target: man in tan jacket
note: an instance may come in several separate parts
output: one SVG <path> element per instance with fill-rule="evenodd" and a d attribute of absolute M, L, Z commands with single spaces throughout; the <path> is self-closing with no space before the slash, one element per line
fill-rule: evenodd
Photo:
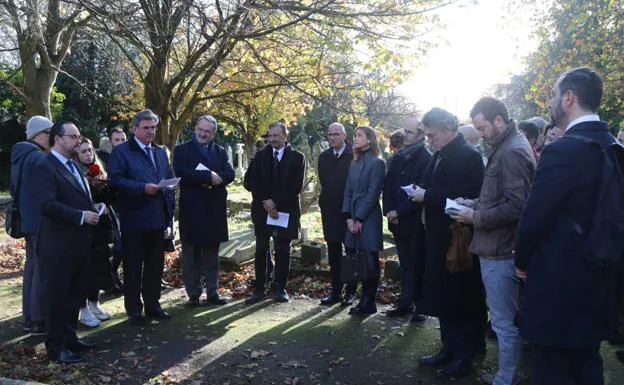
<path fill-rule="evenodd" d="M 497 99 L 486 97 L 477 102 L 470 113 L 476 129 L 481 132 L 488 146 L 485 152 L 489 160 L 485 172 L 485 178 L 478 200 L 457 199 L 457 203 L 467 206 L 450 214 L 453 219 L 464 223 L 473 224 L 475 232 L 470 248 L 470 252 L 480 256 L 481 271 L 493 328 L 497 335 L 499 346 L 499 371 L 494 375 L 486 374 L 481 377 L 485 383 L 497 385 L 512 385 L 517 383 L 517 370 L 521 355 L 521 341 L 518 329 L 514 323 L 518 305 L 519 283 L 515 275 L 514 257 L 513 251 L 517 226 L 524 203 L 529 194 L 536 165 L 535 156 L 528 141 L 517 129 L 514 121 L 509 119 L 507 108 Z"/>

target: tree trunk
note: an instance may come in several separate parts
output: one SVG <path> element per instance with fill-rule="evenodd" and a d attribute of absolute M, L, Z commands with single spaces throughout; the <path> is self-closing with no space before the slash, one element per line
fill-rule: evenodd
<path fill-rule="evenodd" d="M 36 115 L 41 115 L 52 119 L 50 105 L 50 95 L 58 74 L 55 69 L 38 67 L 37 63 L 35 60 L 36 53 L 32 52 L 28 54 L 21 55 L 23 70 L 23 92 L 27 99 L 24 101 L 26 105 L 26 113 L 28 117 Z"/>

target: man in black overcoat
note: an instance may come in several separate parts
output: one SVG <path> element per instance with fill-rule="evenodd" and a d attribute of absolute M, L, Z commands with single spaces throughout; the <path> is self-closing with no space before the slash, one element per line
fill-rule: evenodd
<path fill-rule="evenodd" d="M 227 195 L 226 186 L 234 180 L 234 171 L 228 160 L 226 150 L 214 141 L 218 128 L 216 119 L 209 115 L 202 115 L 197 120 L 192 139 L 174 148 L 173 168 L 176 175 L 180 177 L 179 220 L 180 236 L 182 244 L 182 258 L 185 287 L 189 299 L 187 305 L 192 307 L 200 305 L 199 300 L 203 290 L 201 278 L 203 274 L 206 291 L 206 304 L 224 305 L 227 300 L 219 295 L 219 245 L 228 240 L 227 211 Z"/>
<path fill-rule="evenodd" d="M 79 308 L 84 305 L 86 263 L 92 250 L 94 229 L 99 220 L 98 211 L 93 202 L 87 180 L 82 175 L 72 159 L 76 155 L 81 138 L 78 128 L 73 123 L 57 123 L 52 128 L 50 135 L 51 152 L 31 169 L 33 185 L 37 192 L 35 203 L 42 215 L 37 234 L 36 254 L 40 260 L 42 269 L 47 333 L 46 347 L 48 358 L 63 363 L 75 363 L 83 361 L 76 353 L 95 347 L 95 344 L 79 340 L 76 335 Z"/>
<path fill-rule="evenodd" d="M 356 286 L 352 284 L 346 284 L 344 299 L 342 295 L 343 283 L 340 276 L 340 266 L 346 229 L 346 222 L 341 212 L 346 180 L 350 165 L 353 159 L 353 151 L 351 145 L 346 142 L 346 132 L 344 126 L 339 123 L 332 123 L 328 128 L 328 139 L 330 148 L 321 153 L 318 160 L 318 173 L 321 190 L 319 202 L 323 227 L 324 238 L 327 244 L 330 269 L 332 292 L 321 300 L 321 305 L 330 305 L 341 302 L 346 306 L 352 305 Z"/>
<path fill-rule="evenodd" d="M 403 130 L 404 146 L 394 156 L 385 179 L 383 194 L 383 210 L 388 220 L 388 226 L 393 235 L 400 263 L 401 297 L 397 307 L 388 311 L 387 315 L 391 317 L 401 316 L 413 313 L 418 306 L 420 299 L 422 275 L 425 257 L 424 252 L 423 228 L 420 219 L 422 204 L 411 202 L 406 192 L 401 189 L 402 186 L 420 184 L 425 170 L 431 159 L 431 154 L 427 149 L 424 142 L 424 133 L 419 121 L 413 117 L 407 121 Z M 411 320 L 415 322 L 423 321 L 427 318 L 420 314 L 417 308 Z"/>
<path fill-rule="evenodd" d="M 289 302 L 289 297 L 285 289 L 288 277 L 290 264 L 290 245 L 292 240 L 297 238 L 300 225 L 300 208 L 299 195 L 303 187 L 305 171 L 305 160 L 304 155 L 290 146 L 287 141 L 288 133 L 286 126 L 281 121 L 270 125 L 268 129 L 268 140 L 270 145 L 258 153 L 254 158 L 253 166 L 248 169 L 244 178 L 244 187 L 252 193 L 252 220 L 254 225 L 256 238 L 255 265 L 255 287 L 254 294 L 245 301 L 250 305 L 266 298 L 265 288 L 267 273 L 267 252 L 270 246 L 269 239 L 273 239 L 275 254 L 275 273 L 273 287 L 276 302 Z M 287 214 L 288 219 L 284 227 L 266 223 L 270 218 L 282 225 Z"/>
<path fill-rule="evenodd" d="M 604 384 L 602 358 L 599 352 L 601 342 L 609 337 L 615 317 L 615 269 L 598 267 L 587 262 L 584 256 L 584 233 L 590 229 L 599 193 L 603 154 L 599 147 L 569 137 L 573 135 L 589 138 L 604 146 L 617 142 L 605 123 L 596 115 L 602 98 L 602 78 L 591 69 L 578 68 L 563 74 L 553 87 L 551 105 L 552 124 L 566 129 L 564 135 L 558 140 L 544 147 L 529 196 L 519 222 L 515 250 L 515 262 L 518 276 L 525 280 L 523 293 L 524 305 L 520 333 L 524 340 L 532 344 L 532 368 L 531 381 L 532 385 L 561 384 Z"/>
<path fill-rule="evenodd" d="M 436 151 L 424 175 L 422 186 L 416 189 L 416 193 L 412 200 L 423 203 L 422 222 L 425 228 L 425 239 L 426 257 L 422 288 L 423 292 L 421 304 L 423 314 L 439 318 L 441 338 L 443 346 L 438 354 L 422 357 L 420 361 L 420 366 L 443 366 L 437 373 L 445 377 L 456 377 L 470 373 L 472 368 L 471 359 L 483 349 L 484 343 L 483 325 L 485 317 L 485 301 L 479 266 L 478 257 L 471 255 L 466 256 L 470 265 L 452 273 L 447 266 L 447 255 L 453 236 L 450 226 L 455 223 L 445 212 L 446 200 L 467 196 L 474 198 L 478 197 L 484 177 L 484 170 L 481 155 L 458 132 L 458 122 L 455 116 L 440 108 L 434 108 L 423 116 L 424 133 Z M 468 244 L 464 246 L 467 254 Z"/>

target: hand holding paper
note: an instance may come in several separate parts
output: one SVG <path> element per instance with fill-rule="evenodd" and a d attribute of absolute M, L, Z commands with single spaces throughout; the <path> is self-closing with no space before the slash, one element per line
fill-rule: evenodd
<path fill-rule="evenodd" d="M 415 188 L 413 187 L 416 185 L 412 184 L 411 185 L 401 186 L 401 189 L 409 196 L 407 197 L 411 197 L 415 196 L 416 192 Z"/>
<path fill-rule="evenodd" d="M 203 164 L 202 163 L 198 163 L 195 169 L 197 171 L 210 171 L 210 169 Z"/>
<path fill-rule="evenodd" d="M 179 176 L 178 178 L 174 178 L 161 180 L 158 184 L 158 186 L 162 189 L 174 189 L 178 184 L 181 179 Z"/>
<path fill-rule="evenodd" d="M 291 215 L 288 213 L 282 212 L 278 212 L 278 217 L 275 219 L 270 216 L 270 214 L 267 214 L 267 219 L 266 224 L 285 228 L 288 228 L 289 216 Z"/>

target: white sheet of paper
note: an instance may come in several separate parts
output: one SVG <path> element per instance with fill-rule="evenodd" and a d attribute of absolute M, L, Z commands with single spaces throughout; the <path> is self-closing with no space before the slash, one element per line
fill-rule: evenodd
<path fill-rule="evenodd" d="M 101 216 L 103 214 L 106 207 L 106 205 L 101 203 L 100 208 L 98 212 L 98 216 Z"/>
<path fill-rule="evenodd" d="M 267 214 L 267 219 L 266 224 L 268 225 L 272 225 L 285 228 L 288 228 L 289 218 L 290 214 L 288 213 L 282 212 L 278 212 L 278 217 L 277 219 L 273 219 L 270 215 Z"/>
<path fill-rule="evenodd" d="M 163 189 L 172 189 L 176 187 L 181 179 L 179 176 L 178 178 L 174 178 L 162 180 L 158 183 L 158 186 Z"/>
<path fill-rule="evenodd" d="M 196 166 L 195 170 L 200 171 L 209 171 L 210 169 L 206 167 L 206 166 L 201 163 L 197 163 L 199 164 Z"/>
<path fill-rule="evenodd" d="M 401 186 L 401 189 L 410 197 L 414 196 L 416 191 L 414 188 L 414 185 L 409 185 L 405 186 Z"/>
<path fill-rule="evenodd" d="M 449 209 L 457 209 L 459 210 L 465 208 L 466 206 L 461 205 L 457 203 L 453 200 L 447 198 L 446 201 L 445 213 L 448 214 Z"/>

